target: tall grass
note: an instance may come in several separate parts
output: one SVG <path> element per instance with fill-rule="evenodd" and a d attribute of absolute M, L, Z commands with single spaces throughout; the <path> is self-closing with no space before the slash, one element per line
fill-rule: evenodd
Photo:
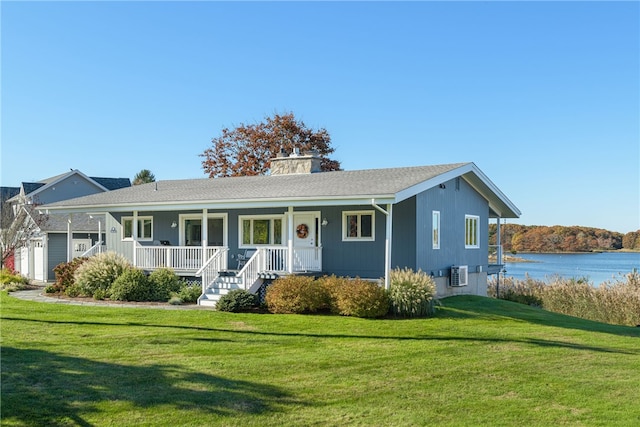
<path fill-rule="evenodd" d="M 555 312 L 607 323 L 631 326 L 640 325 L 640 273 L 635 271 L 625 275 L 621 275 L 616 279 L 595 286 L 586 278 L 572 278 L 552 277 L 549 282 L 533 279 L 527 276 L 522 280 L 511 278 L 501 278 L 499 285 L 495 277 L 489 280 L 488 292 L 489 296 L 496 297 L 499 289 L 499 298 L 531 305 L 537 305 L 547 310 Z"/>

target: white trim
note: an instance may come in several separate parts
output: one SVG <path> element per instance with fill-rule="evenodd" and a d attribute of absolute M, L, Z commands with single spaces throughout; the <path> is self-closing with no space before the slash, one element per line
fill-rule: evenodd
<path fill-rule="evenodd" d="M 480 248 L 480 216 L 476 215 L 465 215 L 464 234 L 464 239 L 465 249 L 476 249 Z M 468 220 L 472 220 L 475 221 L 475 231 L 474 236 L 471 236 L 475 242 L 475 244 L 469 244 L 467 239 L 469 231 L 467 228 Z M 474 230 L 470 230 L 473 232 Z"/>
<path fill-rule="evenodd" d="M 436 250 L 440 250 L 441 236 L 441 230 L 440 225 L 441 221 L 441 216 L 440 211 L 436 210 L 432 210 L 432 231 L 431 235 L 432 245 L 432 249 Z"/>
<path fill-rule="evenodd" d="M 153 225 L 154 221 L 153 216 L 137 216 L 134 211 L 134 216 L 121 216 L 121 241 L 129 241 L 133 240 L 142 241 L 153 241 Z M 144 237 L 136 238 L 136 231 L 145 231 L 138 229 L 138 222 L 147 220 L 151 221 L 151 237 Z M 131 219 L 132 223 L 132 237 L 124 237 L 125 229 L 124 222 Z"/>
<path fill-rule="evenodd" d="M 375 230 L 376 226 L 375 217 L 375 210 L 354 210 L 350 211 L 342 211 L 342 227 L 341 234 L 343 242 L 354 242 L 371 241 L 375 241 Z M 355 214 L 358 218 L 357 229 L 358 237 L 349 237 L 347 232 L 348 228 L 347 219 L 348 216 L 354 216 Z M 361 217 L 364 215 L 371 215 L 371 236 L 361 237 L 362 228 L 361 225 Z"/>
<path fill-rule="evenodd" d="M 285 246 L 288 241 L 286 232 L 287 228 L 287 215 L 283 214 L 263 214 L 259 215 L 238 215 L 238 248 L 247 249 L 256 248 L 266 246 Z M 281 229 L 280 244 L 274 242 L 274 241 L 263 244 L 255 244 L 253 241 L 253 237 L 251 236 L 251 243 L 247 244 L 243 244 L 243 220 L 252 220 L 270 220 L 270 234 L 272 241 L 275 237 L 275 229 L 273 220 L 277 219 L 281 220 Z M 250 230 L 251 235 L 253 233 L 253 228 L 251 225 Z"/>
<path fill-rule="evenodd" d="M 189 213 L 187 214 L 179 214 L 178 224 L 179 240 L 179 246 L 186 246 L 184 225 L 184 221 L 188 219 L 196 219 L 203 220 L 203 213 Z M 223 246 L 228 246 L 228 213 L 207 213 L 207 219 L 216 218 L 223 218 Z"/>

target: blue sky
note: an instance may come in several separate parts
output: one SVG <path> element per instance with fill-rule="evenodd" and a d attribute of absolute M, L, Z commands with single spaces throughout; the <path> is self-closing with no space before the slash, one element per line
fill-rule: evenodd
<path fill-rule="evenodd" d="M 143 168 L 150 169 L 158 180 L 205 177 L 199 156 L 223 128 L 261 121 L 266 115 L 291 111 L 309 127 L 329 130 L 336 157 L 347 170 L 474 161 L 523 212 L 519 223 L 545 225 L 582 225 L 624 232 L 640 229 L 640 6 L 638 2 L 237 2 L 3 2 L 1 7 L 1 181 L 4 186 L 51 176 L 76 168 L 91 176 L 132 177 Z"/>

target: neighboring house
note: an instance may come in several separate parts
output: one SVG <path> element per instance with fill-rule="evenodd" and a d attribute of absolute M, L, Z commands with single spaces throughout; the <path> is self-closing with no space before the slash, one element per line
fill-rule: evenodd
<path fill-rule="evenodd" d="M 226 178 L 162 181 L 50 204 L 42 207 L 50 213 L 105 213 L 107 249 L 123 254 L 136 266 L 149 270 L 167 266 L 184 276 L 201 276 L 204 284 L 200 304 L 214 303 L 227 289 L 237 287 L 258 292 L 265 281 L 278 275 L 309 272 L 385 280 L 387 287 L 390 268 L 403 267 L 422 270 L 436 278 L 438 296 L 466 293 L 486 295 L 487 275 L 498 271 L 502 253 L 498 252 L 498 263 L 489 264 L 488 225 L 490 219 L 517 218 L 521 212 L 473 163 L 352 171 L 320 172 L 320 159 L 313 153 L 272 158 L 271 175 Z"/>
<path fill-rule="evenodd" d="M 55 280 L 54 267 L 60 263 L 68 261 L 77 256 L 81 256 L 92 248 L 99 249 L 104 239 L 102 228 L 105 222 L 104 214 L 88 215 L 84 214 L 50 214 L 42 221 L 34 219 L 40 214 L 39 208 L 42 204 L 58 202 L 62 200 L 100 193 L 131 186 L 129 178 L 110 178 L 88 177 L 76 169 L 63 174 L 36 182 L 23 182 L 20 187 L 2 187 L 14 194 L 6 199 L 15 216 L 19 210 L 24 210 L 32 221 L 37 222 L 38 231 L 30 236 L 29 241 L 14 254 L 14 268 L 25 276 L 38 281 Z"/>

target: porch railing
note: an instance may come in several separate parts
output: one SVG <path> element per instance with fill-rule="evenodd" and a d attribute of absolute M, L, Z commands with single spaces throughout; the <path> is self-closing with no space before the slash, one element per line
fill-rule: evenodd
<path fill-rule="evenodd" d="M 195 274 L 196 277 L 202 277 L 202 293 L 204 294 L 207 288 L 218 276 L 220 272 L 227 269 L 227 256 L 228 248 L 222 247 L 213 254 Z"/>
<path fill-rule="evenodd" d="M 286 273 L 291 271 L 294 272 L 321 271 L 322 267 L 322 248 L 294 248 L 293 255 L 293 268 L 290 270 L 289 265 L 288 248 L 279 246 L 263 247 L 258 249 L 241 270 L 237 273 L 237 277 L 240 277 L 245 290 L 249 290 L 259 277 L 259 273 L 264 272 Z"/>
<path fill-rule="evenodd" d="M 204 250 L 202 247 L 188 246 L 143 246 L 138 243 L 136 247 L 136 266 L 145 269 L 170 268 L 181 271 L 199 270 L 207 260 L 224 247 L 208 247 Z"/>
<path fill-rule="evenodd" d="M 103 241 L 98 241 L 98 242 L 82 254 L 79 256 L 84 257 L 90 257 L 106 251 L 106 246 Z"/>

